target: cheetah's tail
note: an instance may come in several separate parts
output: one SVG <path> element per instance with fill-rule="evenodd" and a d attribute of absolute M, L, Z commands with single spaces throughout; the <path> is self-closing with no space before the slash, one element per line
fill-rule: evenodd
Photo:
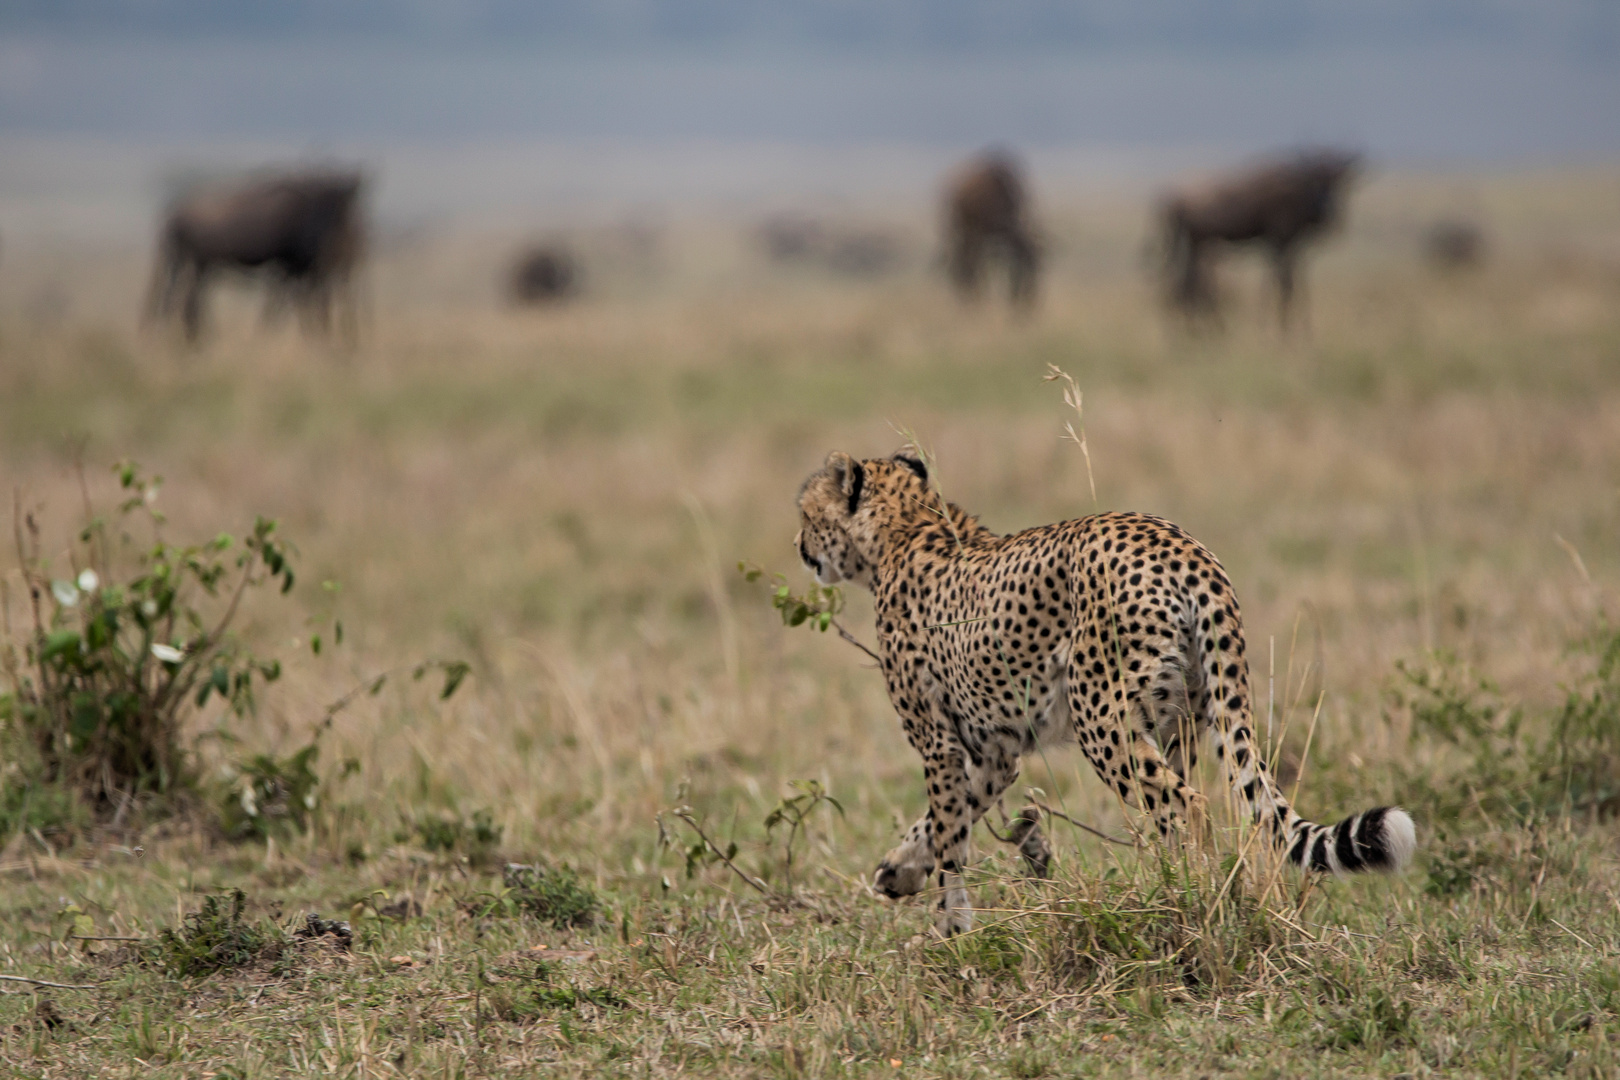
<path fill-rule="evenodd" d="M 1400 872 L 1410 863 L 1416 847 L 1414 823 L 1407 811 L 1397 807 L 1379 807 L 1352 816 L 1334 825 L 1321 825 L 1299 818 L 1295 818 L 1287 851 L 1287 860 L 1300 868 L 1318 872 L 1344 873 L 1365 871 Z"/>

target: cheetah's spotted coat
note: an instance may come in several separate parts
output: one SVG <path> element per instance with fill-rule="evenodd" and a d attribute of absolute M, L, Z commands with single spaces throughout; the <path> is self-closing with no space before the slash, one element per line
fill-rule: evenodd
<path fill-rule="evenodd" d="M 1106 513 L 999 537 L 929 488 L 925 465 L 911 456 L 858 461 L 835 451 L 801 489 L 799 555 L 824 585 L 847 580 L 873 591 L 882 665 L 890 696 L 912 745 L 922 754 L 929 809 L 876 871 L 875 887 L 893 897 L 920 892 L 936 870 L 942 894 L 938 930 L 949 935 L 971 926 L 971 909 L 961 876 L 973 825 L 1016 779 L 1021 756 L 1069 726 L 1100 778 L 1151 814 L 1164 837 L 1204 817 L 1204 797 L 1185 782 L 1198 737 L 1209 731 L 1226 778 L 1291 863 L 1313 871 L 1398 870 L 1410 859 L 1415 843 L 1411 818 L 1399 808 L 1375 808 L 1328 827 L 1302 819 L 1291 807 L 1254 748 L 1241 616 L 1230 582 L 1214 555 L 1176 525 L 1141 513 Z M 1035 871 L 1044 873 L 1047 851 L 1032 820 L 1021 822 L 1022 849 Z"/>

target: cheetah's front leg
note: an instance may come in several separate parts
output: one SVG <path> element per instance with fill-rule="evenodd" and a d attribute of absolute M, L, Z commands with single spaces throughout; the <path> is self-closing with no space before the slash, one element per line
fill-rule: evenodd
<path fill-rule="evenodd" d="M 892 899 L 913 895 L 925 889 L 934 866 L 934 856 L 931 843 L 932 821 L 930 814 L 926 814 L 909 828 L 902 842 L 886 854 L 874 876 L 874 889 Z"/>
<path fill-rule="evenodd" d="M 931 846 L 937 886 L 940 892 L 935 930 L 942 937 L 949 937 L 972 928 L 972 907 L 962 874 L 969 853 L 971 832 L 978 816 L 967 770 L 960 747 L 952 747 L 942 754 L 937 768 L 924 768 L 929 792 L 931 828 Z M 979 811 L 987 807 L 977 803 Z"/>

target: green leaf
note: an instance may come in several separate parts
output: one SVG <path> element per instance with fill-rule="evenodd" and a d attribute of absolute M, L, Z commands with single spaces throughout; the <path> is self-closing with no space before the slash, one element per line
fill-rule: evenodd
<path fill-rule="evenodd" d="M 470 665 L 462 661 L 452 661 L 445 664 L 445 681 L 440 696 L 440 700 L 446 700 L 453 695 L 470 671 Z"/>
<path fill-rule="evenodd" d="M 212 670 L 210 678 L 214 689 L 221 697 L 228 697 L 230 693 L 230 673 L 224 665 L 215 665 Z"/>
<path fill-rule="evenodd" d="M 69 731 L 77 739 L 87 739 L 96 732 L 100 726 L 103 713 L 99 702 L 93 694 L 85 692 L 73 695 Z"/>
<path fill-rule="evenodd" d="M 310 647 L 314 655 L 319 656 L 322 648 L 322 641 L 319 634 L 312 634 L 310 640 Z"/>
<path fill-rule="evenodd" d="M 78 631 L 70 629 L 60 629 L 53 632 L 47 636 L 42 655 L 42 659 L 47 660 L 55 659 L 71 652 L 76 653 L 80 651 L 81 639 Z"/>
<path fill-rule="evenodd" d="M 335 644 L 340 645 L 343 643 L 343 638 L 344 634 L 342 620 L 336 620 L 334 624 L 334 638 Z"/>

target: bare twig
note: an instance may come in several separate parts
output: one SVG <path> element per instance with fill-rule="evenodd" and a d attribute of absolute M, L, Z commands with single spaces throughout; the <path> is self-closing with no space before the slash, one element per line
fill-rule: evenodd
<path fill-rule="evenodd" d="M 1041 800 L 1032 800 L 1033 805 L 1049 815 L 1055 817 L 1111 843 L 1122 846 L 1131 847 L 1137 846 L 1133 842 L 1115 837 L 1052 808 Z"/>
<path fill-rule="evenodd" d="M 768 898 L 773 895 L 765 885 L 745 872 L 735 864 L 721 848 L 710 839 L 689 811 L 685 807 L 671 811 L 673 816 L 685 822 L 692 828 L 711 851 L 747 884 Z"/>
<path fill-rule="evenodd" d="M 59 989 L 72 989 L 81 990 L 98 989 L 100 984 L 87 985 L 67 984 L 41 979 L 0 974 L 0 981 L 17 982 Z"/>
<path fill-rule="evenodd" d="M 852 634 L 836 619 L 831 619 L 830 623 L 842 639 L 858 648 L 881 666 L 882 661 L 880 657 Z"/>
<path fill-rule="evenodd" d="M 71 940 L 101 942 L 138 942 L 148 940 L 141 936 L 108 936 L 78 935 L 70 935 Z"/>

